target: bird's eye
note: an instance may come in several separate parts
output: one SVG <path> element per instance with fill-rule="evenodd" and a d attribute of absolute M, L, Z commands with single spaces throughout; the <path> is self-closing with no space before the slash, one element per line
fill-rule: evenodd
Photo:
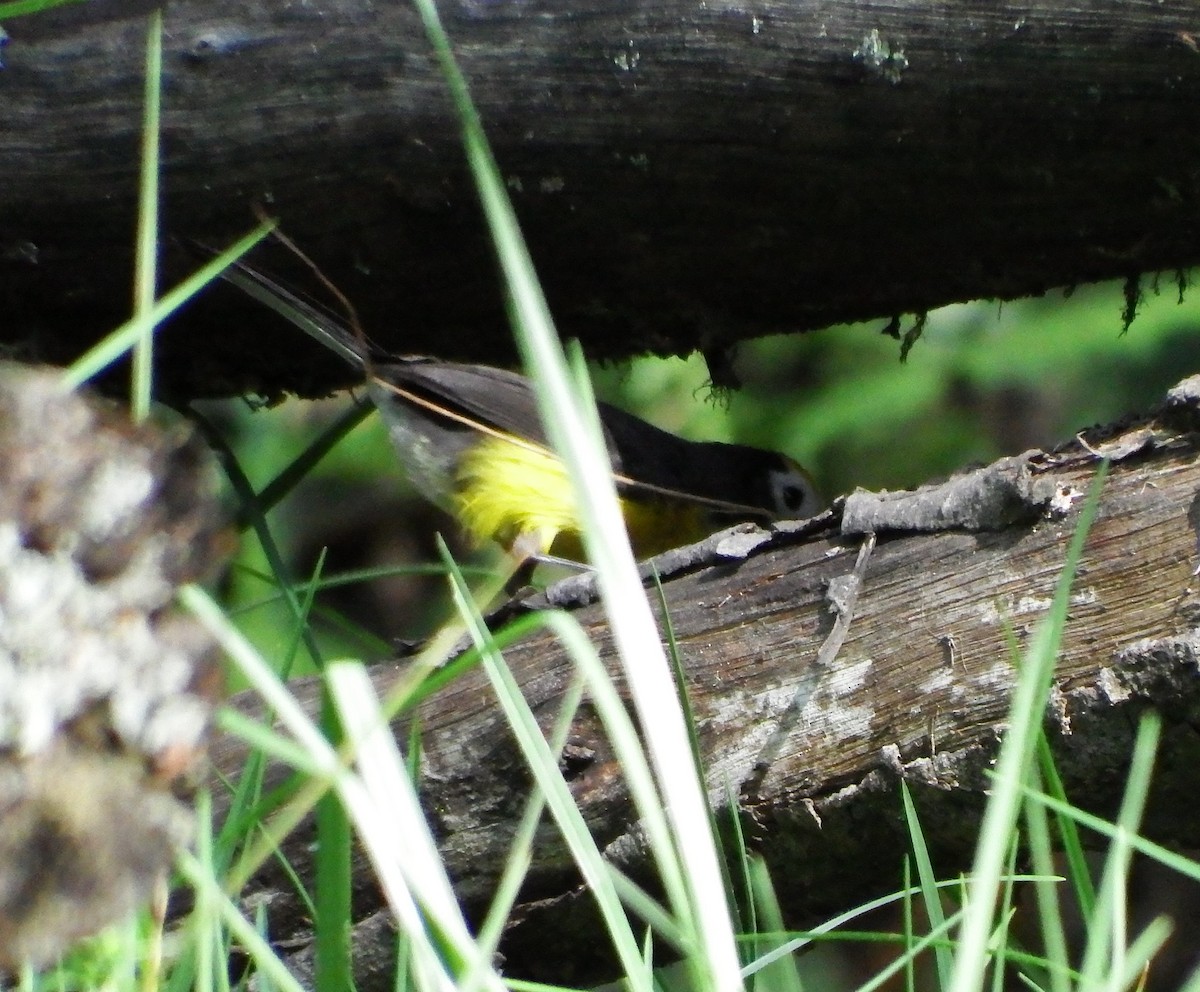
<path fill-rule="evenodd" d="M 783 504 L 788 510 L 798 510 L 803 504 L 806 495 L 804 490 L 799 484 L 791 484 L 783 486 L 781 496 Z"/>
<path fill-rule="evenodd" d="M 771 504 L 777 517 L 785 519 L 797 519 L 817 512 L 821 502 L 811 482 L 799 466 L 789 465 L 784 469 L 770 472 L 770 492 Z"/>

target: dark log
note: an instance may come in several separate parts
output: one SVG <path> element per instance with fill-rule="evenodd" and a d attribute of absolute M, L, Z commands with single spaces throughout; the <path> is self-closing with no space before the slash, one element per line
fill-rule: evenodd
<path fill-rule="evenodd" d="M 1193 5 L 1185 0 L 1129 2 L 851 2 L 628 0 L 448 0 L 439 5 L 480 107 L 561 329 L 597 356 L 712 351 L 751 335 L 924 310 L 949 301 L 1034 294 L 1050 287 L 1192 265 L 1200 255 L 1197 223 L 1200 75 Z M 369 331 L 394 350 L 502 362 L 512 358 L 495 272 L 443 86 L 411 6 L 346 0 L 284 5 L 257 0 L 177 0 L 165 13 L 163 214 L 166 234 L 221 244 L 249 227 L 252 204 L 266 205 L 361 309 Z M 10 21 L 0 84 L 6 138 L 0 145 L 0 298 L 5 342 L 54 361 L 67 359 L 128 315 L 145 25 L 137 2 L 132 19 L 96 21 L 96 5 Z M 245 390 L 320 390 L 346 372 L 229 293 L 167 334 L 161 385 L 179 396 Z M 168 252 L 166 279 L 173 280 L 195 263 Z M 285 270 L 290 260 L 268 254 L 266 266 Z M 98 9 L 108 19 L 122 10 L 111 2 Z"/>
<path fill-rule="evenodd" d="M 802 926 L 897 885 L 907 841 L 897 787 L 903 778 L 916 793 L 928 842 L 940 869 L 947 874 L 968 868 L 989 770 L 1003 729 L 1014 671 L 1010 637 L 1023 646 L 1049 606 L 1099 453 L 1115 459 L 1078 570 L 1047 724 L 1070 796 L 1088 809 L 1111 815 L 1119 795 L 1139 711 L 1155 706 L 1167 727 L 1145 831 L 1162 842 L 1186 841 L 1200 826 L 1192 797 L 1200 784 L 1200 750 L 1195 731 L 1200 693 L 1197 493 L 1200 489 L 1200 381 L 1193 381 L 1161 417 L 1109 433 L 1097 431 L 1055 453 L 1029 453 L 937 491 L 953 523 L 931 517 L 929 493 L 914 501 L 907 521 L 890 499 L 891 528 L 874 536 L 851 532 L 852 504 L 812 525 L 765 534 L 746 531 L 709 541 L 702 551 L 666 559 L 664 591 L 684 666 L 710 785 L 718 796 L 731 789 L 751 842 L 767 856 L 791 925 Z M 529 785 L 522 763 L 481 672 L 464 674 L 420 707 L 424 759 L 421 787 L 448 866 L 467 907 L 479 913 L 492 891 Z M 567 983 L 596 981 L 611 964 L 602 941 L 579 941 L 592 919 L 591 902 L 548 825 L 503 947 L 509 974 Z M 564 757 L 577 803 L 608 856 L 637 878 L 648 876 L 620 775 L 594 716 L 585 704 Z M 505 654 L 540 718 L 551 722 L 572 668 L 550 636 L 534 635 Z M 303 926 L 299 910 L 289 917 L 285 882 L 265 876 L 277 936 Z M 379 933 L 378 896 L 365 864 L 357 877 L 365 933 Z M 602 609 L 586 604 L 574 616 L 609 659 L 612 653 Z M 225 740 L 215 763 L 227 774 L 237 774 L 240 750 Z M 303 867 L 310 838 L 302 833 L 288 839 L 287 855 Z M 377 668 L 374 680 L 383 689 L 404 667 Z"/>

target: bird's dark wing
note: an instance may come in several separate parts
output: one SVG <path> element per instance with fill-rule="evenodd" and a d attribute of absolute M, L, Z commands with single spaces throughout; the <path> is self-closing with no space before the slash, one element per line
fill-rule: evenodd
<path fill-rule="evenodd" d="M 238 264 L 227 270 L 223 277 L 277 312 L 356 367 L 363 368 L 383 386 L 390 385 L 398 398 L 419 402 L 427 414 L 448 413 L 447 425 L 493 429 L 548 448 L 531 385 L 525 377 L 505 369 L 419 357 L 393 357 L 376 366 L 354 335 L 332 315 L 255 270 Z M 598 403 L 604 438 L 619 486 L 625 494 L 640 492 L 704 505 L 718 511 L 753 516 L 769 510 L 763 490 L 766 468 L 764 459 L 780 460 L 776 454 L 735 445 L 690 442 L 608 404 Z"/>
<path fill-rule="evenodd" d="M 429 359 L 415 358 L 398 363 L 380 366 L 374 371 L 378 377 L 423 397 L 435 404 L 502 431 L 544 445 L 546 441 L 532 390 L 528 381 L 520 375 L 501 369 Z"/>
<path fill-rule="evenodd" d="M 752 517 L 772 514 L 767 472 L 785 468 L 784 459 L 777 453 L 742 445 L 685 440 L 609 404 L 600 404 L 602 420 L 612 447 L 616 450 L 629 488 L 681 498 L 721 512 Z"/>
<path fill-rule="evenodd" d="M 735 516 L 753 517 L 771 514 L 766 472 L 769 467 L 783 467 L 779 454 L 738 445 L 690 442 L 607 403 L 598 404 L 605 442 L 621 491 L 681 500 Z M 491 367 L 416 358 L 376 368 L 375 375 L 428 402 L 427 411 L 440 408 L 543 447 L 549 447 L 530 382 L 519 374 Z"/>
<path fill-rule="evenodd" d="M 432 402 L 492 428 L 544 447 L 549 446 L 530 381 L 517 373 L 493 367 L 449 362 L 432 359 L 415 358 L 377 368 L 376 375 Z M 616 469 L 620 471 L 620 453 L 605 429 L 605 440 Z"/>

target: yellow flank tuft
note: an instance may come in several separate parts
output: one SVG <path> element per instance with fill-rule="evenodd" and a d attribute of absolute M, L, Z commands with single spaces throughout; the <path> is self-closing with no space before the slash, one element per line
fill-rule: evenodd
<path fill-rule="evenodd" d="M 569 480 L 559 460 L 548 451 L 531 448 L 499 438 L 484 436 L 461 457 L 457 470 L 456 517 L 475 540 L 495 540 L 507 549 L 520 537 L 534 537 L 542 552 L 547 552 L 560 531 L 579 532 L 579 523 Z"/>
<path fill-rule="evenodd" d="M 570 483 L 562 464 L 551 452 L 484 435 L 462 455 L 456 475 L 455 514 L 467 533 L 477 541 L 494 540 L 509 550 L 517 541 L 546 553 L 550 551 L 572 560 L 584 560 L 579 539 L 580 523 Z M 626 491 L 621 497 L 621 509 L 636 557 L 643 558 L 704 538 L 717 527 L 701 504 L 654 495 L 632 495 Z"/>

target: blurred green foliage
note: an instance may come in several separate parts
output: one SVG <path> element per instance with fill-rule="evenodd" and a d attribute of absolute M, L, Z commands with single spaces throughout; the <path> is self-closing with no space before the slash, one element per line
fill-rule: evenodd
<path fill-rule="evenodd" d="M 723 403 L 712 398 L 703 361 L 639 361 L 629 370 L 603 370 L 596 375 L 599 394 L 685 436 L 737 441 L 783 450 L 808 467 L 828 496 L 855 488 L 906 488 L 968 464 L 1068 440 L 1080 429 L 1152 407 L 1172 383 L 1200 368 L 1200 303 L 1189 294 L 1181 305 L 1174 283 L 1157 294 L 1149 284 L 1137 318 L 1127 333 L 1122 331 L 1123 286 L 1117 282 L 1002 305 L 986 302 L 951 306 L 932 312 L 906 363 L 899 360 L 900 343 L 880 333 L 884 320 L 762 340 L 740 347 L 736 364 L 744 386 Z"/>
<path fill-rule="evenodd" d="M 930 314 L 922 336 L 902 364 L 899 342 L 880 333 L 885 321 L 765 339 L 740 346 L 735 365 L 744 387 L 724 397 L 709 388 L 704 360 L 646 360 L 593 370 L 598 395 L 688 438 L 738 441 L 785 451 L 807 467 L 829 497 L 854 488 L 905 488 L 974 462 L 1065 441 L 1087 426 L 1151 408 L 1171 384 L 1200 367 L 1200 304 L 1188 294 L 1181 304 L 1173 282 L 1158 293 L 1148 284 L 1137 318 L 1126 333 L 1122 329 L 1123 286 L 1113 283 L 1002 305 L 985 302 L 947 307 Z M 299 578 L 305 578 L 326 546 L 325 575 L 368 567 L 401 572 L 407 564 L 435 562 L 433 533 L 454 534 L 454 523 L 426 506 L 411 492 L 376 417 L 371 417 L 345 440 L 272 516 L 272 531 Z M 329 650 L 384 655 L 386 643 L 353 635 L 339 612 L 379 636 L 421 637 L 445 614 L 444 581 L 427 575 L 408 582 L 396 577 L 348 586 L 318 598 L 334 637 Z M 318 403 L 292 402 L 264 411 L 225 409 L 225 425 L 246 471 L 260 489 L 350 400 L 345 396 Z M 255 541 L 249 539 L 227 589 L 229 603 L 245 613 L 244 626 L 273 657 L 291 628 L 267 581 L 257 576 L 268 571 Z M 493 551 L 457 545 L 467 559 L 487 561 Z"/>

